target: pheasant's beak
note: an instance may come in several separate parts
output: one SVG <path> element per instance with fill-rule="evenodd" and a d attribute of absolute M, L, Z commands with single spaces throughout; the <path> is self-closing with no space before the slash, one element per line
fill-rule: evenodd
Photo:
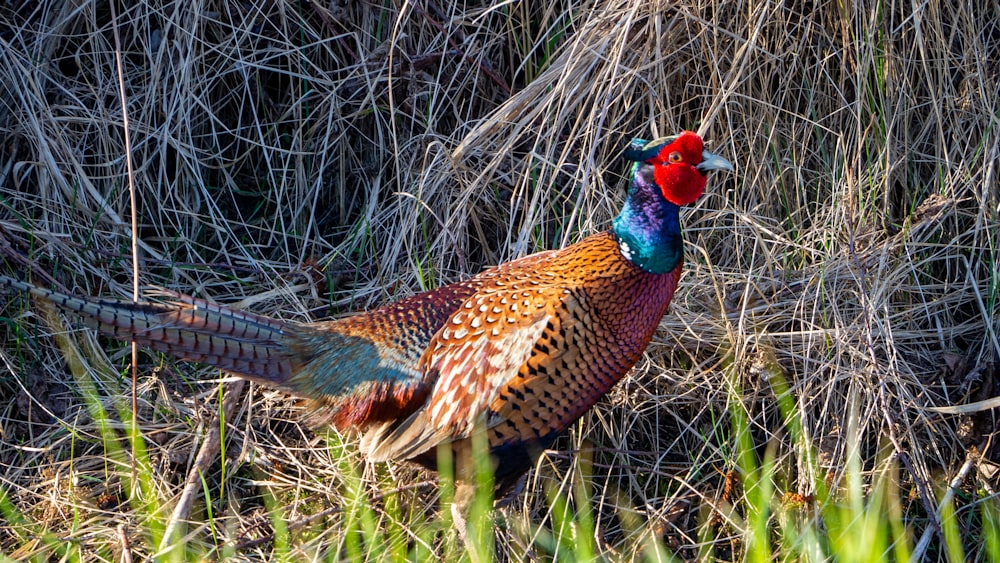
<path fill-rule="evenodd" d="M 718 170 L 733 171 L 734 169 L 732 164 L 727 160 L 706 150 L 704 150 L 702 155 L 703 161 L 694 167 L 703 175 L 712 170 Z"/>

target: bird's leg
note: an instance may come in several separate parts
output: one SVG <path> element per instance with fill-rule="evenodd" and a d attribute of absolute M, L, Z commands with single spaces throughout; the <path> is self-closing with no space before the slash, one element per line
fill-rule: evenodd
<path fill-rule="evenodd" d="M 455 484 L 455 492 L 451 507 L 451 513 L 454 526 L 463 545 L 468 545 L 468 515 L 476 494 L 476 489 L 473 484 L 463 481 L 457 481 Z"/>
<path fill-rule="evenodd" d="M 473 563 L 487 562 L 495 560 L 494 510 L 488 494 L 492 489 L 492 485 L 482 490 L 483 484 L 461 479 L 455 481 L 455 491 L 451 507 L 453 525 L 461 541 L 461 547 Z"/>

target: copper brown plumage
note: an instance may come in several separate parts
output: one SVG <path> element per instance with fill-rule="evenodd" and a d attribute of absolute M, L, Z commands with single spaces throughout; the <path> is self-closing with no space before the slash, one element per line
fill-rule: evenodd
<path fill-rule="evenodd" d="M 591 236 L 566 248 L 538 253 L 487 270 L 470 279 L 433 290 L 346 319 L 303 324 L 262 317 L 162 289 L 150 295 L 159 301 L 139 303 L 69 296 L 0 276 L 0 284 L 27 292 L 79 314 L 88 326 L 181 358 L 211 365 L 311 400 L 318 420 L 361 434 L 360 449 L 372 460 L 410 459 L 434 467 L 436 446 L 448 444 L 462 455 L 475 428 L 485 428 L 499 483 L 508 483 L 529 468 L 534 456 L 585 412 L 635 365 L 665 312 L 681 275 L 683 250 L 678 208 L 693 202 L 703 193 L 707 171 L 732 168 L 726 161 L 704 150 L 700 137 L 690 132 L 649 143 L 635 141 L 625 155 L 635 161 L 628 198 L 611 230 Z"/>

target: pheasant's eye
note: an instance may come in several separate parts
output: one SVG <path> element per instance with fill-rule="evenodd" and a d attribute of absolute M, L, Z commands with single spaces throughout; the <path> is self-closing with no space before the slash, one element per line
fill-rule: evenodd
<path fill-rule="evenodd" d="M 683 158 L 680 152 L 674 151 L 676 152 L 671 152 L 668 156 L 668 163 L 680 163 L 683 159 Z"/>

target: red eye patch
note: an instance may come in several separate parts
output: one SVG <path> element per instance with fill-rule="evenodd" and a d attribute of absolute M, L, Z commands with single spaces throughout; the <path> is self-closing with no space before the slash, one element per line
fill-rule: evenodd
<path fill-rule="evenodd" d="M 680 135 L 671 143 L 662 148 L 656 158 L 658 164 L 664 164 L 673 162 L 670 158 L 671 154 L 675 152 L 679 153 L 682 157 L 682 161 L 692 166 L 699 164 L 702 159 L 702 153 L 704 148 L 702 139 L 696 134 L 690 131 L 686 131 Z"/>

